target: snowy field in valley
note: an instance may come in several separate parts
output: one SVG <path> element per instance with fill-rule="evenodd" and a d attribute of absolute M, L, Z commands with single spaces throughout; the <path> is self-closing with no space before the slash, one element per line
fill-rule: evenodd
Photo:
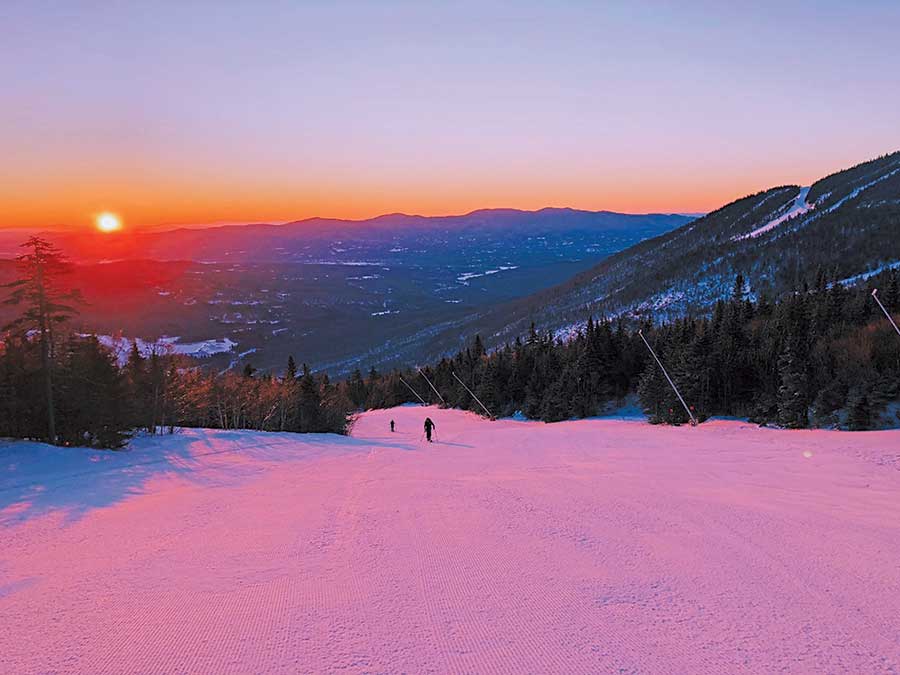
<path fill-rule="evenodd" d="M 0 673 L 165 673 L 432 672 L 555 673 L 900 672 L 900 432 L 776 431 L 734 421 L 713 421 L 695 429 L 655 427 L 629 420 L 590 420 L 549 425 L 508 420 L 491 423 L 458 411 L 406 407 L 362 415 L 351 438 L 191 430 L 169 437 L 136 439 L 129 451 L 115 453 L 0 442 Z M 437 444 L 422 442 L 422 422 L 427 412 L 437 422 Z"/>

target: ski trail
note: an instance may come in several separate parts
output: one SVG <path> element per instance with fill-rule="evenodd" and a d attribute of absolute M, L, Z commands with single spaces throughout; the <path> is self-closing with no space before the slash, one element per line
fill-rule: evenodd
<path fill-rule="evenodd" d="M 806 213 L 815 207 L 807 202 L 807 197 L 811 187 L 803 187 L 786 213 L 770 221 L 758 228 L 746 234 L 733 237 L 734 241 L 756 238 L 774 229 L 783 223 L 793 218 Z"/>
<path fill-rule="evenodd" d="M 0 627 L 0 672 L 18 673 L 348 673 L 897 672 L 900 668 L 900 598 L 889 590 L 900 586 L 900 474 L 892 462 L 899 433 L 778 432 L 738 422 L 709 422 L 695 429 L 670 429 L 631 421 L 591 420 L 550 425 L 503 420 L 492 422 L 454 410 L 404 408 L 363 414 L 350 439 L 191 430 L 162 444 L 142 438 L 128 454 L 98 461 L 56 448 L 11 452 L 20 467 L 31 457 L 59 453 L 59 467 L 41 464 L 30 486 L 23 472 L 1 478 L 0 512 L 17 513 L 0 522 L 0 615 L 16 619 Z M 426 414 L 436 420 L 440 435 L 433 445 L 419 439 Z M 163 447 L 172 461 L 150 461 Z M 399 432 L 387 432 L 389 418 L 397 419 Z"/>

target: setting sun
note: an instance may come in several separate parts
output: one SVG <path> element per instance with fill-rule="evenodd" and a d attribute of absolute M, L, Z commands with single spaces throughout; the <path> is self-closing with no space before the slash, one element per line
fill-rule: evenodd
<path fill-rule="evenodd" d="M 114 232 L 120 230 L 122 227 L 119 217 L 111 213 L 101 213 L 96 220 L 96 226 L 99 231 L 106 233 Z"/>

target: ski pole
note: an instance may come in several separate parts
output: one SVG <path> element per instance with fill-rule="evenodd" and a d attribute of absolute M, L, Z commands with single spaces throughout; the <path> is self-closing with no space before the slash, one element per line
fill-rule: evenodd
<path fill-rule="evenodd" d="M 898 327 L 891 315 L 882 303 L 879 298 L 877 294 L 877 289 L 873 289 L 872 296 L 883 312 L 899 336 L 900 334 L 900 327 Z"/>
<path fill-rule="evenodd" d="M 698 422 L 684 400 L 673 381 L 670 377 L 666 370 L 647 340 L 643 335 L 642 329 L 639 329 L 638 333 L 662 371 L 665 377 L 689 416 L 692 426 L 696 426 Z"/>

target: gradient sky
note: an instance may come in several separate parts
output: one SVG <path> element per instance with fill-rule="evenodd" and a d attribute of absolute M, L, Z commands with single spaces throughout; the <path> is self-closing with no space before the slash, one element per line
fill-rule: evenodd
<path fill-rule="evenodd" d="M 900 147 L 900 3 L 894 1 L 729 3 L 721 2 L 395 2 L 388 0 L 365 2 L 56 2 L 5 0 L 0 11 L 0 227 L 88 226 L 97 211 L 114 210 L 132 227 L 219 221 L 281 221 L 311 216 L 366 217 L 386 212 L 457 213 L 494 205 L 536 209 L 548 205 L 636 212 L 705 212 L 737 197 L 775 184 L 808 183 L 821 175 Z"/>

